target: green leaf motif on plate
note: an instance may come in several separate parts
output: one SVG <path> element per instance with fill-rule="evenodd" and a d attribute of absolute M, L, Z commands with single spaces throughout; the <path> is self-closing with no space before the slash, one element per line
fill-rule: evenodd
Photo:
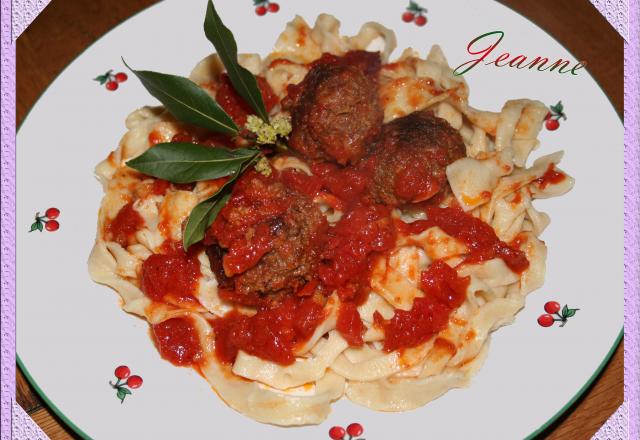
<path fill-rule="evenodd" d="M 243 164 L 257 155 L 260 151 L 253 149 L 237 149 L 233 150 L 221 147 L 212 147 L 186 143 L 161 143 L 151 148 L 141 155 L 127 162 L 128 166 L 148 175 L 175 183 L 190 183 L 205 180 L 215 179 L 235 174 L 239 172 Z"/>
<path fill-rule="evenodd" d="M 43 223 L 38 220 L 32 224 L 30 228 L 29 232 L 32 232 L 36 230 L 42 231 L 43 227 L 42 224 Z"/>
<path fill-rule="evenodd" d="M 229 115 L 211 98 L 209 94 L 187 78 L 179 76 L 150 71 L 138 71 L 130 68 L 123 59 L 125 64 L 140 80 L 143 86 L 167 108 L 170 113 L 180 121 L 188 123 L 214 131 L 236 136 L 238 132 L 238 128 Z"/>
<path fill-rule="evenodd" d="M 226 27 L 217 13 L 211 0 L 209 0 L 204 23 L 204 29 L 206 37 L 212 42 L 220 58 L 226 69 L 234 89 L 251 107 L 261 119 L 268 123 L 268 116 L 262 96 L 255 77 L 252 73 L 243 67 L 238 62 L 238 53 L 236 41 L 231 31 Z"/>
<path fill-rule="evenodd" d="M 99 85 L 103 85 L 108 81 L 111 74 L 112 70 L 109 70 L 109 71 L 102 75 L 100 75 L 95 78 L 94 77 L 94 81 L 97 81 L 101 84 Z"/>

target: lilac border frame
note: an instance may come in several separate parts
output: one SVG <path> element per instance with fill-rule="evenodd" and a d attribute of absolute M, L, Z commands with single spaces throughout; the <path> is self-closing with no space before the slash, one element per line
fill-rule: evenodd
<path fill-rule="evenodd" d="M 638 220 L 640 216 L 639 165 L 639 133 L 640 89 L 639 54 L 640 50 L 639 7 L 638 0 L 628 0 L 628 7 L 624 6 L 625 0 L 612 1 L 590 0 L 595 6 L 625 39 L 625 111 L 624 115 L 625 137 L 625 195 L 624 199 L 625 257 L 625 307 L 624 362 L 625 402 L 596 434 L 593 439 L 640 438 L 638 398 L 640 365 L 639 344 L 639 268 L 640 232 Z M 2 278 L 1 295 L 1 440 L 8 440 L 14 436 L 23 439 L 47 438 L 15 402 L 15 170 L 15 43 L 11 34 L 19 35 L 47 4 L 50 0 L 15 0 L 15 11 L 10 0 L 1 0 L 1 33 L 2 37 L 1 56 L 1 99 L 2 107 L 1 122 L 1 180 L 1 274 Z"/>

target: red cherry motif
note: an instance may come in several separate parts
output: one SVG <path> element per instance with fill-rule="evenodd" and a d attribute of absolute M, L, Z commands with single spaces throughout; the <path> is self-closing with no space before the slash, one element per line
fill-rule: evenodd
<path fill-rule="evenodd" d="M 38 231 L 42 232 L 44 230 L 51 232 L 57 231 L 60 226 L 59 222 L 55 220 L 60 214 L 60 209 L 53 207 L 51 207 L 46 210 L 44 215 L 40 215 L 38 211 L 35 215 L 35 221 L 31 225 L 29 232 Z"/>
<path fill-rule="evenodd" d="M 544 314 L 539 317 L 537 321 L 540 326 L 545 327 L 549 327 L 554 324 L 554 319 L 552 315 L 548 314 Z"/>
<path fill-rule="evenodd" d="M 575 308 L 569 308 L 568 305 L 561 306 L 557 301 L 549 301 L 544 304 L 544 309 L 546 313 L 540 316 L 537 321 L 540 326 L 545 327 L 550 327 L 556 322 L 560 322 L 559 327 L 563 327 L 568 321 L 572 317 L 581 309 Z"/>
<path fill-rule="evenodd" d="M 106 89 L 110 91 L 116 91 L 119 87 L 119 83 L 125 82 L 128 78 L 127 74 L 123 72 L 113 73 L 113 70 L 108 70 L 107 72 L 94 78 L 94 81 L 98 81 L 100 85 L 104 85 Z"/>
<path fill-rule="evenodd" d="M 264 16 L 267 12 L 267 8 L 264 6 L 259 6 L 255 8 L 255 13 L 259 16 Z"/>
<path fill-rule="evenodd" d="M 333 440 L 341 440 L 344 438 L 345 434 L 345 429 L 340 426 L 333 426 L 329 431 L 329 437 Z"/>
<path fill-rule="evenodd" d="M 364 430 L 361 424 L 357 423 L 353 423 L 349 425 L 348 426 L 346 432 L 352 437 L 354 437 L 362 435 Z"/>
<path fill-rule="evenodd" d="M 45 229 L 50 232 L 53 232 L 58 230 L 59 228 L 59 223 L 55 220 L 48 220 L 45 225 Z"/>
<path fill-rule="evenodd" d="M 128 78 L 127 74 L 123 72 L 118 72 L 120 73 L 115 74 L 114 79 L 115 77 L 115 81 L 119 83 L 125 82 Z"/>
<path fill-rule="evenodd" d="M 416 25 L 421 27 L 425 25 L 427 22 L 426 14 L 427 10 L 415 2 L 416 1 L 411 0 L 406 10 L 401 17 L 404 22 L 409 23 L 413 22 Z"/>
<path fill-rule="evenodd" d="M 130 375 L 130 371 L 129 367 L 122 365 L 124 366 L 120 366 L 115 369 L 114 375 L 120 380 L 126 379 Z"/>
<path fill-rule="evenodd" d="M 558 103 L 554 105 L 549 106 L 550 111 L 546 114 L 545 119 L 545 127 L 550 131 L 557 130 L 560 126 L 560 119 L 566 120 L 567 118 L 564 112 L 564 107 L 561 101 L 558 101 Z"/>
<path fill-rule="evenodd" d="M 411 12 L 408 11 L 402 14 L 402 20 L 407 23 L 413 22 L 415 18 L 415 14 Z"/>
<path fill-rule="evenodd" d="M 280 7 L 278 3 L 270 3 L 268 6 L 268 11 L 272 13 L 276 13 L 279 11 Z"/>
<path fill-rule="evenodd" d="M 547 313 L 552 314 L 556 313 L 560 311 L 561 307 L 559 303 L 555 301 L 550 301 L 546 303 L 545 302 L 544 309 Z"/>
<path fill-rule="evenodd" d="M 126 384 L 132 389 L 136 389 L 142 386 L 143 382 L 143 380 L 140 376 L 136 375 L 132 375 L 134 376 L 129 377 Z"/>
<path fill-rule="evenodd" d="M 554 119 L 548 119 L 545 123 L 546 128 L 551 131 L 554 131 L 559 128 L 560 124 L 558 120 Z"/>
<path fill-rule="evenodd" d="M 133 394 L 131 389 L 136 389 L 141 387 L 143 383 L 143 379 L 137 375 L 130 375 L 131 371 L 129 367 L 125 365 L 121 365 L 114 370 L 114 374 L 118 380 L 114 383 L 109 380 L 109 385 L 116 390 L 116 396 L 123 404 L 126 397 Z"/>
<path fill-rule="evenodd" d="M 59 209 L 58 209 L 54 207 L 50 207 L 52 208 L 48 208 L 45 212 L 45 216 L 50 219 L 55 219 L 59 216 L 60 212 Z"/>

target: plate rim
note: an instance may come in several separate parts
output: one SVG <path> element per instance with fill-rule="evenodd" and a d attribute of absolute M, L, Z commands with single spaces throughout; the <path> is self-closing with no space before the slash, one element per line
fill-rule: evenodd
<path fill-rule="evenodd" d="M 624 336 L 624 323 L 612 345 L 600 363 L 588 379 L 568 401 L 552 416 L 538 428 L 525 437 L 524 440 L 532 440 L 555 422 L 571 408 L 580 397 L 582 397 L 600 375 L 604 369 L 609 363 Z M 133 18 L 163 3 L 159 1 L 143 8 L 112 27 L 73 57 L 47 85 L 26 112 L 15 131 L 16 143 L 18 134 L 31 113 L 54 83 L 66 72 L 71 65 L 101 40 Z M 46 394 L 29 371 L 19 355 L 16 346 L 16 364 L 29 384 L 43 401 L 46 407 L 52 411 L 63 423 L 84 440 L 94 440 L 58 408 L 55 404 Z M 568 50 L 564 44 L 537 23 L 514 9 L 510 6 L 498 0 L 498 4 L 531 23 L 564 49 L 575 58 L 572 52 Z M 611 98 L 605 91 L 598 80 L 587 70 L 586 72 L 595 83 L 605 97 L 624 128 L 623 111 L 622 115 L 618 112 Z M 17 300 L 17 287 L 14 294 Z"/>
<path fill-rule="evenodd" d="M 524 440 L 529 440 L 533 439 L 539 434 L 560 418 L 586 391 L 595 381 L 600 375 L 613 356 L 616 350 L 619 346 L 624 336 L 624 326 L 622 326 L 611 347 L 597 368 L 583 385 L 570 400 L 566 403 L 550 418 L 542 425 L 530 434 L 525 437 Z M 94 440 L 59 409 L 40 387 L 28 370 L 16 351 L 16 356 L 17 364 L 27 380 L 27 381 L 34 389 L 38 395 L 53 412 L 69 427 L 84 440 Z"/>

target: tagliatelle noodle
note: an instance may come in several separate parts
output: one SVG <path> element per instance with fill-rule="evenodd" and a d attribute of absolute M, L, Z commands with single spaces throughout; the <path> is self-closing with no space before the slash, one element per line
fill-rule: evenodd
<path fill-rule="evenodd" d="M 321 423 L 330 412 L 332 402 L 345 396 L 354 402 L 379 411 L 403 411 L 420 407 L 452 388 L 467 386 L 487 355 L 492 330 L 512 322 L 524 304 L 526 295 L 543 284 L 547 248 L 538 237 L 549 224 L 549 216 L 534 209 L 533 199 L 559 196 L 570 190 L 575 181 L 557 167 L 563 152 L 542 156 L 526 169 L 527 158 L 540 144 L 537 138 L 548 109 L 538 101 L 523 99 L 507 101 L 499 112 L 478 110 L 468 105 L 469 88 L 463 77 L 454 75 L 441 48 L 435 44 L 423 60 L 414 49 L 405 49 L 397 60 L 389 61 L 397 42 L 393 32 L 377 23 L 365 23 L 355 37 L 340 36 L 340 21 L 323 13 L 312 28 L 300 17 L 295 17 L 277 39 L 273 52 L 263 59 L 256 54 L 239 55 L 239 62 L 256 75 L 262 75 L 281 99 L 287 95 L 287 86 L 301 82 L 309 70 L 309 64 L 327 53 L 340 56 L 351 50 L 380 50 L 383 64 L 379 78 L 379 94 L 386 122 L 418 110 L 429 109 L 459 132 L 466 146 L 466 157 L 449 164 L 445 174 L 459 207 L 490 225 L 500 239 L 524 251 L 530 266 L 518 275 L 499 258 L 463 265 L 468 245 L 433 226 L 417 234 L 399 235 L 394 249 L 376 260 L 371 277 L 371 293 L 357 309 L 366 328 L 362 347 L 350 347 L 335 328 L 341 300 L 332 294 L 325 307 L 323 320 L 309 339 L 295 348 L 296 361 L 286 367 L 240 351 L 233 365 L 221 364 L 216 358 L 214 331 L 209 321 L 236 308 L 219 297 L 218 284 L 204 250 L 197 253 L 200 276 L 194 296 L 196 301 L 190 305 L 154 302 L 141 291 L 140 273 L 143 262 L 159 250 L 165 240 L 182 241 L 182 225 L 193 207 L 219 189 L 220 181 L 197 182 L 193 190 L 168 189 L 163 196 L 148 191 L 154 181 L 124 166 L 126 161 L 151 148 L 150 135 L 158 142 L 168 142 L 183 128 L 163 107 L 144 107 L 133 112 L 126 120 L 127 131 L 116 150 L 95 168 L 105 193 L 98 217 L 98 236 L 88 261 L 91 278 L 119 292 L 123 310 L 146 319 L 152 326 L 173 318 L 189 319 L 193 324 L 203 353 L 197 367 L 227 405 L 257 421 L 285 426 Z M 447 327 L 416 347 L 388 352 L 383 351 L 384 331 L 374 325 L 374 312 L 389 320 L 397 310 L 411 310 L 414 300 L 425 295 L 420 288 L 420 275 L 437 258 L 456 269 L 459 277 L 469 276 L 464 303 L 451 314 Z M 143 220 L 133 243 L 127 246 L 105 239 L 108 224 L 129 202 Z M 189 78 L 215 98 L 223 66 L 216 54 L 199 61 Z M 279 154 L 270 164 L 277 170 L 294 169 L 311 176 L 310 164 L 297 157 Z M 332 224 L 338 221 L 343 213 L 331 207 L 328 200 L 319 195 L 315 201 Z M 564 177 L 558 181 L 541 183 L 550 166 Z M 396 212 L 394 217 L 410 222 L 424 217 Z M 289 116 L 277 105 L 271 115 Z M 241 307 L 239 313 L 254 314 L 253 308 Z"/>

